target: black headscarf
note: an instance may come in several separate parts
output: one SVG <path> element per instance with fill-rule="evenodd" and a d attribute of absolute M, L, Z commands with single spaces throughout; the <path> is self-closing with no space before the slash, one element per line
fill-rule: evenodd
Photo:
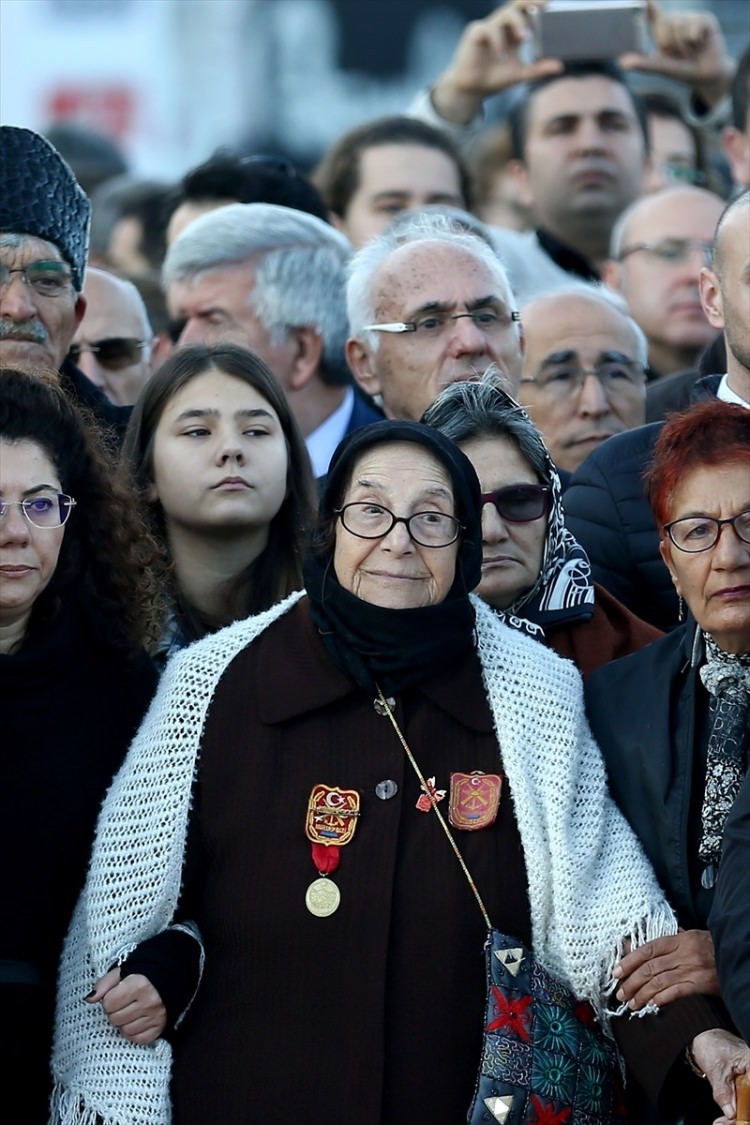
<path fill-rule="evenodd" d="M 468 594 L 480 581 L 482 552 L 480 487 L 477 476 L 468 458 L 439 432 L 416 422 L 382 421 L 356 430 L 342 441 L 333 455 L 320 503 L 319 516 L 321 529 L 332 528 L 356 463 L 365 451 L 383 443 L 404 442 L 416 444 L 427 450 L 446 469 L 452 484 L 456 516 L 462 525 L 453 583 L 444 601 L 435 605 L 410 609 L 388 609 L 364 601 L 341 586 L 333 568 L 333 546 L 313 548 L 305 562 L 304 575 L 312 616 L 333 661 L 367 691 L 374 691 L 376 682 L 388 696 L 424 680 L 450 667 L 473 644 L 474 612 Z"/>

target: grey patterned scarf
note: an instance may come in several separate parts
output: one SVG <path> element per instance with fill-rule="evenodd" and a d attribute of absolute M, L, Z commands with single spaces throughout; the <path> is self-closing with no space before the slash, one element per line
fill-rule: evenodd
<path fill-rule="evenodd" d="M 714 885 L 718 865 L 720 861 L 724 826 L 747 771 L 747 757 L 750 744 L 750 653 L 735 655 L 722 651 L 710 635 L 704 633 L 707 660 L 700 670 L 701 680 L 711 696 L 710 707 L 711 726 L 708 745 L 705 787 L 702 811 L 702 834 L 698 855 L 704 866 L 701 882 L 708 889 Z"/>

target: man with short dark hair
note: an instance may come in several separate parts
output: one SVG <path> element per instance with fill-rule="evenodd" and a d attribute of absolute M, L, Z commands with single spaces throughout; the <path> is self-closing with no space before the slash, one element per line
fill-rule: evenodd
<path fill-rule="evenodd" d="M 314 180 L 330 210 L 333 222 L 345 233 L 355 249 L 383 231 L 399 212 L 439 204 L 463 208 L 470 208 L 470 188 L 469 177 L 457 147 L 444 132 L 414 118 L 394 116 L 370 121 L 344 134 L 325 155 L 314 174 Z"/>
<path fill-rule="evenodd" d="M 327 209 L 318 191 L 308 179 L 301 174 L 289 160 L 281 157 L 257 155 L 242 155 L 222 147 L 203 163 L 189 170 L 165 200 L 166 241 L 170 246 L 190 221 L 211 210 L 230 203 L 270 203 L 309 213 L 328 222 Z"/>
<path fill-rule="evenodd" d="M 608 60 L 564 64 L 553 57 L 525 63 L 523 49 L 533 37 L 533 20 L 547 0 L 512 0 L 485 19 L 469 23 L 448 67 L 438 78 L 431 91 L 412 107 L 421 117 L 448 127 L 466 127 L 476 119 L 486 97 L 529 82 L 516 95 L 509 119 L 514 138 L 514 173 L 521 187 L 521 199 L 534 213 L 538 229 L 528 232 L 496 231 L 496 243 L 520 302 L 570 282 L 570 275 L 588 282 L 597 280 L 609 252 L 610 235 L 619 214 L 641 194 L 647 161 L 645 117 L 616 63 Z M 712 104 L 723 95 L 732 68 L 716 19 L 705 13 L 666 15 L 654 4 L 649 4 L 649 18 L 658 53 L 629 59 L 629 64 L 660 73 L 674 73 Z M 674 58 L 674 43 L 680 44 L 679 58 Z"/>
<path fill-rule="evenodd" d="M 87 307 L 82 292 L 87 253 L 90 210 L 89 201 L 68 165 L 46 138 L 28 129 L 0 125 L 0 364 L 28 368 L 32 374 L 44 370 L 59 371 L 61 386 L 74 402 L 87 408 L 104 424 L 124 428 L 128 414 L 115 406 L 81 373 L 67 356 L 69 345 Z"/>

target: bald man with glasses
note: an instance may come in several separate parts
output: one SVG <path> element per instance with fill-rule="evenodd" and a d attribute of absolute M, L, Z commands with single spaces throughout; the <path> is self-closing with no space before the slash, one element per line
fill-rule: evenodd
<path fill-rule="evenodd" d="M 595 448 L 614 435 L 643 424 L 645 415 L 647 344 L 636 323 L 611 298 L 581 287 L 536 298 L 524 307 L 522 314 L 526 344 L 519 397 L 542 434 L 557 468 L 571 474 Z"/>

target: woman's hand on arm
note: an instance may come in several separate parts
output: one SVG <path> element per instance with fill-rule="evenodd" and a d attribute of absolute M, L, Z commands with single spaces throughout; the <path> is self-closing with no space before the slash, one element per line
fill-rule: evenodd
<path fill-rule="evenodd" d="M 694 1061 L 698 1069 L 704 1073 L 711 1086 L 714 1099 L 723 1112 L 725 1120 L 730 1122 L 734 1120 L 736 1109 L 735 1081 L 738 1076 L 750 1070 L 750 1048 L 736 1036 L 725 1030 L 715 1029 L 701 1033 L 693 1039 L 690 1049 Z"/>
<path fill-rule="evenodd" d="M 698 994 L 719 996 L 720 992 L 715 960 L 714 948 L 710 933 L 703 930 L 687 930 L 643 944 L 633 951 L 626 954 L 615 968 L 614 974 L 618 981 L 617 999 L 628 1004 L 636 1012 L 650 1002 L 660 1006 L 683 997 Z"/>
<path fill-rule="evenodd" d="M 101 1002 L 108 1020 L 128 1040 L 137 1044 L 149 1044 L 159 1038 L 165 1030 L 167 1022 L 167 1012 L 159 994 L 147 978 L 139 974 L 133 974 L 121 979 L 120 969 L 115 967 L 97 981 L 92 991 L 85 999 L 91 1004 Z"/>

